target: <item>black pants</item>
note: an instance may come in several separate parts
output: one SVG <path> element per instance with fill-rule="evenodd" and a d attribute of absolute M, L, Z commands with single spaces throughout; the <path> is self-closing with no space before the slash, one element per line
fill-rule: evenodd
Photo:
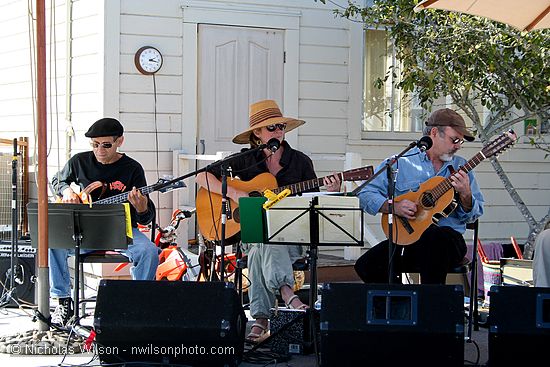
<path fill-rule="evenodd" d="M 392 260 L 394 278 L 391 283 L 400 283 L 401 272 L 406 272 L 412 269 L 420 273 L 421 284 L 445 284 L 446 276 L 449 269 L 460 264 L 466 254 L 467 248 L 462 234 L 449 227 L 441 227 L 431 224 L 416 243 L 404 246 L 395 245 Z M 389 283 L 389 264 L 388 239 L 370 249 L 355 262 L 355 270 L 361 279 L 366 283 Z"/>

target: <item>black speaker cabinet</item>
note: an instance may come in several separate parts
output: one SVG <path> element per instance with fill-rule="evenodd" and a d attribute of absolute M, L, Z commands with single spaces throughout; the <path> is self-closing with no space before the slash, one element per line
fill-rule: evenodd
<path fill-rule="evenodd" d="M 190 282 L 102 280 L 99 285 L 94 321 L 94 327 L 96 331 L 97 350 L 101 361 L 106 363 L 143 362 L 187 365 L 192 366 L 237 366 L 242 359 L 244 347 L 244 335 L 247 320 L 237 293 L 231 283 L 215 282 Z"/>
<path fill-rule="evenodd" d="M 464 313 L 463 309 L 464 295 L 462 286 L 428 285 L 366 284 L 350 283 L 329 283 L 324 285 L 322 293 L 321 324 L 321 366 L 358 366 L 362 365 L 377 366 L 464 366 Z"/>
<path fill-rule="evenodd" d="M 29 243 L 24 243 L 18 242 L 18 265 L 15 273 L 16 277 L 16 290 L 17 298 L 21 301 L 26 302 L 31 304 L 35 304 L 36 263 L 36 249 L 32 248 Z M 10 288 L 10 280 L 11 254 L 11 242 L 0 241 L 0 278 L 5 286 Z M 6 306 L 11 307 L 19 307 L 15 302 L 11 302 Z M 5 291 L 0 284 L 1 294 Z"/>
<path fill-rule="evenodd" d="M 540 365 L 540 361 L 546 358 L 546 349 L 550 344 L 550 288 L 515 286 L 492 286 L 490 292 L 489 329 L 489 365 L 493 366 L 512 365 Z"/>

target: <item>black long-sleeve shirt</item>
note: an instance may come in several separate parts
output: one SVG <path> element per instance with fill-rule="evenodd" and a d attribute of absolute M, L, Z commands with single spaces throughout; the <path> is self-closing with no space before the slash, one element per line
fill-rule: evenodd
<path fill-rule="evenodd" d="M 72 183 L 77 184 L 82 190 L 95 181 L 99 181 L 104 184 L 104 188 L 99 188 L 91 192 L 92 202 L 113 196 L 121 193 L 130 191 L 133 187 L 140 188 L 147 186 L 145 175 L 142 166 L 135 160 L 123 154 L 116 162 L 108 164 L 103 164 L 98 161 L 92 151 L 88 151 L 77 154 L 70 158 L 62 170 L 55 175 L 52 180 L 52 184 L 57 193 L 62 196 L 64 190 Z M 148 210 L 144 213 L 138 214 L 132 204 L 130 207 L 132 222 L 132 226 L 137 228 L 137 223 L 144 224 L 150 223 L 153 219 L 155 212 L 154 204 L 148 196 Z"/>
<path fill-rule="evenodd" d="M 297 183 L 317 178 L 312 161 L 306 154 L 294 149 L 285 141 L 283 141 L 284 150 L 279 163 L 283 167 L 275 176 L 279 187 Z M 231 167 L 234 176 L 238 176 L 242 181 L 248 181 L 260 174 L 265 172 L 269 172 L 265 160 L 265 156 L 262 151 L 256 151 L 244 156 L 229 160 L 224 164 Z M 207 170 L 219 178 L 221 175 L 221 170 L 219 166 L 214 165 Z M 318 187 L 307 191 L 319 191 Z M 242 152 L 248 150 L 248 148 L 243 148 Z"/>

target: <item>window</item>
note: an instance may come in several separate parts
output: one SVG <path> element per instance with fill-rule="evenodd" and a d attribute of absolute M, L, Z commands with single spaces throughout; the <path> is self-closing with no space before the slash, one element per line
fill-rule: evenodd
<path fill-rule="evenodd" d="M 418 105 L 414 97 L 407 95 L 393 85 L 399 82 L 399 65 L 395 58 L 394 50 L 392 44 L 385 31 L 367 29 L 365 33 L 365 43 L 363 91 L 363 111 L 362 132 L 415 132 L 423 130 L 422 115 L 423 111 Z"/>

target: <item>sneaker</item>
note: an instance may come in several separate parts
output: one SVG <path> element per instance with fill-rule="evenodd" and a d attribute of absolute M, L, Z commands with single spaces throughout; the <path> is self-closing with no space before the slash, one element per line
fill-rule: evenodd
<path fill-rule="evenodd" d="M 51 323 L 62 327 L 66 326 L 69 322 L 74 313 L 72 306 L 73 302 L 71 298 L 59 298 L 58 305 L 55 310 L 51 316 Z"/>

